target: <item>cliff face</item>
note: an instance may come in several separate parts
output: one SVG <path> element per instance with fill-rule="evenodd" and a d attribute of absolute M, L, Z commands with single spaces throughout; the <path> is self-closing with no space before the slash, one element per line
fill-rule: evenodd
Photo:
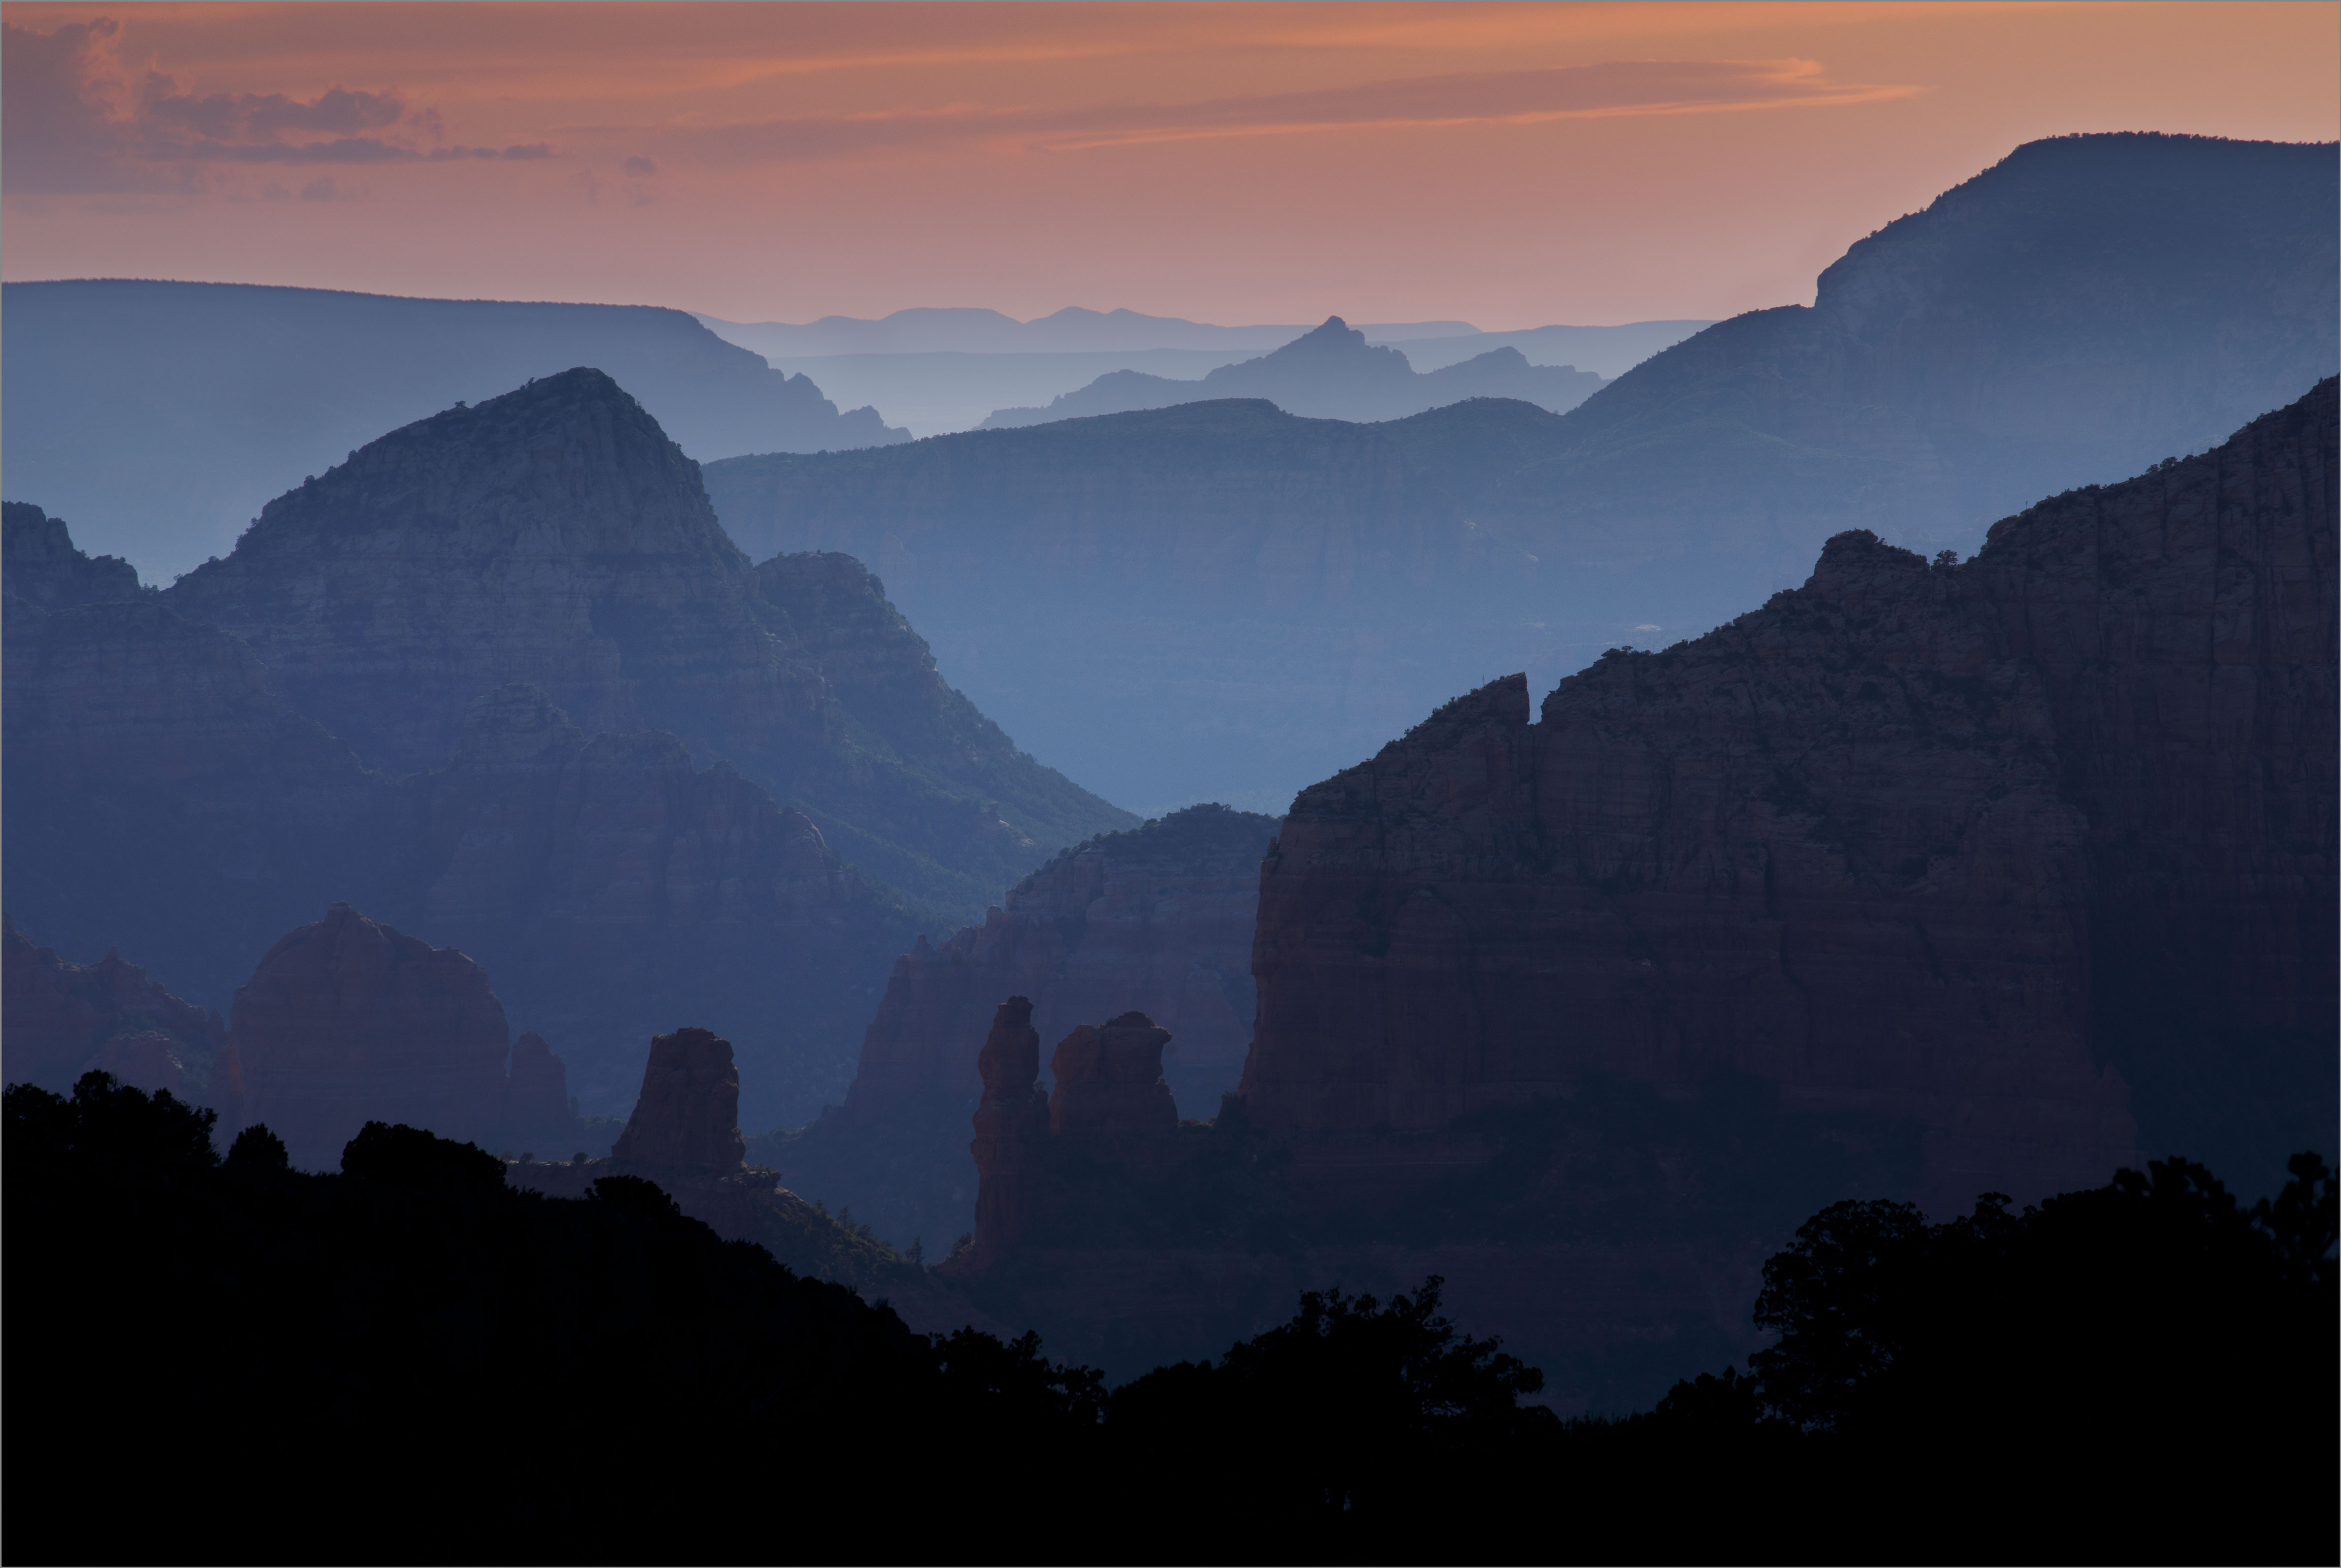
<path fill-rule="evenodd" d="M 493 1144 L 500 1131 L 505 1104 L 508 1024 L 484 970 L 460 952 L 437 948 L 362 916 L 344 904 L 278 942 L 235 995 L 232 1039 L 244 1089 L 242 1122 L 266 1124 L 284 1143 L 295 1164 L 332 1169 L 345 1144 L 369 1120 L 405 1124 L 461 1140 Z"/>
<path fill-rule="evenodd" d="M 177 999 L 114 952 L 94 965 L 65 963 L 51 949 L 36 945 L 5 915 L 0 920 L 0 1034 L 5 1035 L 8 1079 L 66 1094 L 84 1073 L 102 1069 L 128 1085 L 166 1091 L 191 1104 L 209 1104 L 212 1082 L 226 1046 L 226 1024 L 219 1014 Z"/>
<path fill-rule="evenodd" d="M 128 562 L 117 556 L 89 557 L 74 545 L 65 521 L 46 515 L 37 504 L 0 502 L 0 592 L 44 609 L 67 608 L 85 604 L 136 598 L 142 591 L 137 574 Z"/>
<path fill-rule="evenodd" d="M 1265 864 L 1255 959 L 1260 1019 L 1241 1094 L 1254 1125 L 1303 1141 L 1441 1124 L 1612 1077 L 1689 1094 L 1706 1079 L 1738 1074 L 1778 1086 L 1785 1108 L 1921 1130 L 1917 1193 L 1938 1206 L 1992 1187 L 2025 1197 L 2097 1182 L 2138 1152 L 2133 1104 L 2150 1153 L 2183 1148 L 2255 1178 L 2315 1134 L 2295 1096 L 2331 1081 L 2335 965 L 2335 394 L 2331 381 L 2214 451 L 2119 485 L 2065 494 L 1998 524 L 1976 561 L 1938 566 L 1859 533 L 1833 539 L 1808 583 L 1703 638 L 1659 654 L 1619 654 L 1559 684 L 1533 724 L 1517 676 L 1454 703 L 1370 763 L 1302 793 Z"/>
<path fill-rule="evenodd" d="M 776 567 L 761 579 L 715 522 L 693 464 L 633 399 L 599 372 L 577 369 L 471 408 L 457 407 L 376 440 L 325 475 L 272 503 L 230 557 L 201 566 L 167 591 L 173 607 L 241 637 L 270 668 L 285 702 L 343 736 L 371 764 L 397 774 L 442 765 L 454 754 L 468 704 L 490 688 L 520 682 L 540 687 L 588 734 L 658 727 L 812 814 L 858 864 L 942 911 L 971 910 L 1055 845 L 1123 823 L 1127 816 L 1032 762 L 937 678 L 924 647 L 857 566 Z M 927 713 L 905 713 L 900 698 L 923 687 Z M 812 646 L 801 637 L 789 606 L 802 611 Z"/>
<path fill-rule="evenodd" d="M 738 1126 L 740 1080 L 730 1042 L 702 1028 L 686 1028 L 653 1038 L 639 1099 L 611 1154 L 615 1161 L 722 1174 L 742 1169 L 743 1144 Z"/>

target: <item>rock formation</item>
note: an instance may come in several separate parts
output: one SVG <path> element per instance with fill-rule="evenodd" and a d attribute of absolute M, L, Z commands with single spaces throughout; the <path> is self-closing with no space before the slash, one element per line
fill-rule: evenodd
<path fill-rule="evenodd" d="M 1098 1026 L 1081 1024 L 1058 1044 L 1050 1062 L 1054 1087 L 1048 1100 L 1051 1134 L 1110 1151 L 1127 1164 L 1157 1160 L 1179 1121 L 1170 1090 L 1161 1077 L 1163 1049 L 1172 1036 L 1141 1012 L 1131 1011 Z"/>
<path fill-rule="evenodd" d="M 975 1235 L 987 1255 L 1028 1241 L 1034 1201 L 1051 1174 L 1046 1163 L 1051 1114 L 1048 1098 L 1037 1085 L 1040 1037 L 1031 1025 L 1032 1004 L 1024 996 L 1012 996 L 1001 1004 L 977 1061 L 984 1088 L 973 1119 L 975 1136 L 970 1150 L 981 1183 L 976 1203 Z"/>
<path fill-rule="evenodd" d="M 1276 828 L 1276 819 L 1216 805 L 1189 807 L 1139 829 L 1101 836 L 1061 854 L 1013 889 L 981 926 L 963 927 L 938 947 L 923 941 L 899 960 L 867 1034 L 846 1111 L 854 1117 L 880 1115 L 941 1094 L 963 1114 L 977 1094 L 970 1056 L 998 995 L 1031 996 L 1037 1027 L 1050 1036 L 1137 1004 L 1179 1039 L 1164 1069 L 1186 1114 L 1207 1117 L 1239 1077 L 1251 1027 L 1252 994 L 1249 971 L 1260 858 Z"/>
<path fill-rule="evenodd" d="M 37 504 L 0 502 L 0 594 L 21 599 L 41 609 L 64 609 L 88 603 L 135 599 L 142 591 L 135 568 L 119 556 L 89 557 L 75 546 L 64 519 L 47 516 Z"/>
<path fill-rule="evenodd" d="M 1991 1188 L 2027 1197 L 2097 1183 L 2137 1154 L 2134 1104 L 2151 1154 L 2186 1148 L 2254 1183 L 2312 1129 L 2291 1108 L 2304 1091 L 2329 1110 L 2335 996 L 2335 394 L 2332 381 L 2214 451 L 2118 485 L 2065 494 L 1997 524 L 1975 561 L 1936 565 L 1859 532 L 1832 539 L 1808 584 L 1695 642 L 1658 654 L 1617 654 L 1558 686 L 1533 724 L 1519 676 L 1457 700 L 1370 762 L 1302 793 L 1265 864 L 1255 962 L 1260 1019 L 1240 1094 L 1254 1126 L 1308 1143 L 1387 1128 L 1431 1130 L 1478 1109 L 1568 1094 L 1596 1074 L 1689 1094 L 1707 1074 L 1740 1074 L 1779 1086 L 1785 1105 L 1924 1129 L 1919 1194 L 1938 1208 Z"/>
<path fill-rule="evenodd" d="M 343 904 L 318 921 L 291 932 L 269 952 L 234 999 L 232 1039 L 244 1086 L 244 1123 L 264 1123 L 283 1139 L 295 1164 L 332 1169 L 344 1144 L 368 1121 L 402 1123 L 463 1141 L 494 1142 L 505 1104 L 508 1025 L 485 971 L 459 951 L 437 948 L 372 921 Z"/>
<path fill-rule="evenodd" d="M 833 1203 L 845 1203 L 900 1245 L 917 1236 L 945 1239 L 968 1230 L 978 1193 L 964 1155 L 967 1119 L 983 1091 L 975 1063 L 1001 995 L 1029 997 L 1034 1027 L 1058 1039 L 1084 1021 L 1113 1016 L 1136 1004 L 1173 1036 L 1160 1070 L 1183 1114 L 1206 1118 L 1238 1080 L 1250 1033 L 1252 997 L 1249 970 L 1260 857 L 1275 829 L 1275 819 L 1210 805 L 1187 808 L 1135 831 L 1103 835 L 1061 854 L 1007 894 L 1006 906 L 935 946 L 922 938 L 899 959 L 865 1033 L 858 1066 L 845 1100 L 772 1157 L 793 1187 Z"/>
<path fill-rule="evenodd" d="M 66 964 L 51 949 L 36 945 L 5 915 L 0 915 L 0 1035 L 5 1035 L 7 1080 L 65 1093 L 85 1072 L 103 1069 L 125 1084 L 152 1091 L 165 1090 L 192 1104 L 209 1104 L 213 1074 L 226 1048 L 226 1024 L 219 1014 L 182 1001 L 112 951 L 95 965 Z"/>
<path fill-rule="evenodd" d="M 739 1077 L 731 1043 L 702 1028 L 687 1027 L 653 1038 L 638 1102 L 611 1155 L 622 1163 L 716 1173 L 737 1171 L 743 1164 L 743 1141 L 738 1126 Z"/>
<path fill-rule="evenodd" d="M 1023 1184 L 1024 1240 L 970 1255 L 992 1311 L 1116 1369 L 1197 1355 L 1269 1320 L 1260 1303 L 1330 1283 L 1382 1290 L 1439 1273 L 1454 1310 L 1548 1370 L 1556 1395 L 1597 1410 L 1644 1406 L 1678 1376 L 1754 1349 L 1745 1313 L 1764 1260 L 1802 1219 L 1839 1197 L 1901 1195 L 1954 1213 L 1993 1188 L 2023 1197 L 2104 1181 L 2115 1164 L 2179 1149 L 2252 1192 L 2274 1186 L 2289 1151 L 2329 1146 L 2336 1085 L 2336 854 L 2341 803 L 2336 382 L 2198 457 L 2049 500 L 1997 524 L 1976 560 L 1930 562 L 1858 532 L 1830 541 L 1809 581 L 1708 635 L 1659 654 L 1619 654 L 1559 684 L 1536 717 L 1517 675 L 1456 700 L 1371 761 L 1302 793 L 1265 863 L 1255 954 L 1260 1025 L 1240 1092 L 1157 1183 L 1099 1192 L 1095 1167 Z"/>

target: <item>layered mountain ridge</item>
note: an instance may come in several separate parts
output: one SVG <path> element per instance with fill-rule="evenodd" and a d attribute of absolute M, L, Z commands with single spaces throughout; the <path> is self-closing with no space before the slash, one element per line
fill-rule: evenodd
<path fill-rule="evenodd" d="M 583 363 L 602 366 L 640 397 L 686 452 L 702 460 L 762 451 L 842 449 L 909 439 L 866 407 L 842 413 L 810 378 L 774 372 L 761 356 L 720 339 L 684 312 L 653 307 L 415 298 L 264 285 L 102 279 L 0 285 L 9 325 L 5 414 L 9 434 L 8 495 L 55 508 L 75 521 L 84 542 L 134 558 L 152 579 L 167 577 L 224 550 L 264 504 L 384 431 Z"/>
<path fill-rule="evenodd" d="M 861 564 L 838 554 L 775 559 L 753 569 L 715 523 L 691 463 L 608 376 L 580 369 L 394 432 L 268 508 L 234 553 L 154 594 L 47 610 L 17 599 L 7 615 L 6 749 L 11 912 L 69 950 L 137 951 L 177 992 L 218 1008 L 284 930 L 344 901 L 485 962 L 521 1023 L 554 1039 L 591 1110 L 610 1108 L 629 1087 L 646 1042 L 679 1009 L 739 1041 L 755 1122 L 803 1122 L 846 1090 L 855 1041 L 892 962 L 919 933 L 974 911 L 1060 846 L 1132 820 L 1035 763 L 937 674 L 932 656 Z M 125 584 L 59 560 L 45 516 L 8 566 L 11 583 Z"/>
<path fill-rule="evenodd" d="M 1984 524 L 2035 498 L 2210 446 L 2341 368 L 2341 317 L 2332 299 L 2341 172 L 2335 147 L 2147 135 L 2093 135 L 2028 144 L 1931 205 L 1855 245 L 1828 270 L 1814 306 L 1753 312 L 1677 343 L 1558 417 L 1501 401 L 1470 402 L 1362 432 L 1280 422 L 1231 404 L 1201 404 L 931 440 L 880 452 L 734 459 L 708 465 L 707 484 L 726 527 L 754 550 L 842 549 L 872 561 L 980 704 L 1084 782 L 1148 810 L 1202 796 L 1280 811 L 1297 787 L 1359 760 L 1444 695 L 1524 668 L 1543 686 L 1615 645 L 1659 646 L 1721 623 L 1764 592 L 1796 584 L 1826 537 L 1863 526 L 1924 551 L 1975 548 Z M 1044 625 L 1001 625 L 981 607 L 1007 584 L 1057 608 Z M 1111 670 L 1051 656 L 1070 642 L 1112 651 Z M 1167 715 L 1182 743 L 1169 758 L 1149 751 Z M 1165 657 L 1179 637 L 1208 650 L 1190 661 Z"/>
<path fill-rule="evenodd" d="M 1265 398 L 1287 412 L 1305 417 L 1374 422 L 1400 418 L 1476 397 L 1512 397 L 1559 414 L 1575 406 L 1605 385 L 1602 376 L 1568 365 L 1532 365 L 1517 347 L 1506 345 L 1428 373 L 1417 373 L 1403 350 L 1386 345 L 1370 345 L 1365 335 L 1337 316 L 1266 355 L 1210 370 L 1198 381 L 1183 381 L 1133 370 L 1118 370 L 1054 399 L 1046 408 L 1022 407 L 996 410 L 978 428 L 1001 429 L 1224 398 Z"/>

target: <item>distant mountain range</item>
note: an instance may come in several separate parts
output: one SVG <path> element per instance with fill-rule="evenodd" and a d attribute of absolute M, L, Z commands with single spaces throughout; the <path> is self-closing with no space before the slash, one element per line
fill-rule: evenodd
<path fill-rule="evenodd" d="M 1476 397 L 1513 397 L 1559 414 L 1578 405 L 1604 385 L 1602 376 L 1570 366 L 1531 365 L 1517 347 L 1501 347 L 1426 374 L 1418 373 L 1400 349 L 1370 345 L 1364 335 L 1337 317 L 1266 355 L 1214 369 L 1199 380 L 1180 380 L 1129 370 L 1114 371 L 1079 389 L 1056 397 L 1047 408 L 1016 407 L 994 411 L 979 428 L 1000 429 L 1225 398 L 1264 397 L 1287 412 L 1309 417 L 1369 422 L 1396 419 Z"/>
<path fill-rule="evenodd" d="M 833 315 L 807 324 L 736 323 L 702 315 L 698 319 L 719 335 L 775 359 L 838 355 L 913 353 L 1006 354 L 1145 351 L 1158 349 L 1261 351 L 1277 347 L 1309 330 L 1305 325 L 1220 325 L 1121 309 L 1106 312 L 1071 307 L 1023 323 L 995 310 L 977 308 L 910 308 L 876 320 Z M 1476 335 L 1478 328 L 1462 321 L 1371 325 L 1365 329 L 1376 342 Z"/>
<path fill-rule="evenodd" d="M 583 365 L 604 369 L 633 392 L 690 455 L 703 460 L 761 451 L 845 449 L 910 439 L 866 406 L 842 413 L 809 378 L 773 372 L 760 357 L 724 342 L 680 311 L 647 307 L 416 299 L 309 289 L 122 280 L 5 284 L 5 393 L 6 494 L 68 517 L 84 544 L 129 557 L 151 577 L 174 575 L 228 549 L 266 500 L 327 469 L 384 430 Z"/>
<path fill-rule="evenodd" d="M 1310 330 L 1301 325 L 1223 327 L 1133 313 L 1067 310 L 1026 324 L 984 310 L 910 310 L 874 322 L 836 317 L 804 325 L 733 323 L 702 315 L 700 322 L 728 340 L 767 355 L 776 368 L 809 376 L 842 403 L 873 404 L 890 420 L 921 436 L 973 428 L 997 410 L 1039 406 L 1119 370 L 1185 381 L 1291 343 Z M 1573 366 L 1610 379 L 1711 323 L 1678 319 L 1599 326 L 1552 325 L 1519 331 L 1482 332 L 1463 323 L 1366 324 L 1358 328 L 1370 345 L 1401 345 L 1414 371 L 1429 373 L 1503 348 L 1516 349 L 1535 367 Z"/>
<path fill-rule="evenodd" d="M 1300 784 L 1356 761 L 1444 697 L 1516 669 L 1546 684 L 1612 645 L 1671 644 L 1802 580 L 1823 539 L 1858 525 L 1908 545 L 1972 551 L 1987 524 L 2033 499 L 2206 449 L 2340 368 L 2336 146 L 2119 134 L 2039 141 L 1855 245 L 1821 276 L 1815 305 L 1749 313 L 1678 343 L 1559 417 L 1516 401 L 1479 400 L 1373 427 L 1300 420 L 1264 403 L 1220 402 L 939 438 L 876 452 L 733 459 L 708 465 L 709 492 L 726 525 L 752 552 L 836 548 L 869 560 L 976 702 L 1083 783 L 1149 812 L 1201 798 L 1280 812 Z"/>

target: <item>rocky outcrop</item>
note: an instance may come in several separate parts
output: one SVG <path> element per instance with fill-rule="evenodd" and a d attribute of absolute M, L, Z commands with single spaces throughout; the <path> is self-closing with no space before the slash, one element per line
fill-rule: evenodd
<path fill-rule="evenodd" d="M 1099 837 L 1066 852 L 1013 888 L 981 926 L 963 927 L 939 947 L 922 941 L 899 960 L 867 1033 L 846 1113 L 871 1118 L 941 1094 L 964 1111 L 977 1092 L 971 1054 L 1000 995 L 1031 996 L 1037 1029 L 1058 1037 L 1084 1020 L 1113 1015 L 1134 1003 L 1179 1039 L 1163 1069 L 1188 1115 L 1207 1115 L 1237 1080 L 1250 1035 L 1252 996 L 1249 970 L 1260 857 L 1275 830 L 1276 819 L 1205 804 L 1185 809 L 1139 829 Z"/>
<path fill-rule="evenodd" d="M 2065 494 L 1997 524 L 1977 560 L 1937 564 L 1858 532 L 1832 540 L 1808 585 L 1664 654 L 1617 654 L 1559 685 L 1533 724 L 1519 676 L 1457 701 L 1370 763 L 1302 793 L 1265 864 L 1255 961 L 1261 1005 L 1241 1096 L 1255 1127 L 1322 1147 L 1381 1128 L 1430 1130 L 1491 1107 L 1572 1094 L 1597 1076 L 1641 1082 L 1679 1095 L 1721 1074 L 1778 1085 L 1783 1105 L 1869 1124 L 1915 1124 L 1924 1153 L 1910 1190 L 1938 1209 L 1992 1188 L 2025 1197 L 2097 1183 L 2145 1147 L 2205 1153 L 2251 1181 L 2318 1134 L 2293 1107 L 2302 1090 L 2329 1110 L 2335 997 L 2335 394 L 2332 381 L 2214 451 L 2119 485 Z"/>
<path fill-rule="evenodd" d="M 743 1163 L 743 1141 L 738 1126 L 739 1075 L 730 1042 L 703 1028 L 685 1028 L 653 1038 L 641 1093 L 626 1127 L 613 1150 L 613 1160 L 636 1164 L 717 1173 L 739 1170 Z"/>
<path fill-rule="evenodd" d="M 92 558 L 75 546 L 65 520 L 46 515 L 37 504 L 0 502 L 0 594 L 17 598 L 42 609 L 64 609 L 88 603 L 135 599 L 142 592 L 137 572 L 125 559 L 109 555 Z"/>
<path fill-rule="evenodd" d="M 970 1148 L 980 1182 L 971 1251 L 952 1265 L 961 1273 L 979 1273 L 1033 1243 L 1088 1240 L 1097 1206 L 1139 1208 L 1175 1177 L 1180 1128 L 1169 1087 L 1161 1080 L 1162 1053 L 1171 1035 L 1138 1012 L 1124 1013 L 1101 1025 L 1081 1024 L 1057 1044 L 1050 1063 L 1055 1088 L 1044 1095 L 1037 1084 L 1040 1037 L 1031 1026 L 1032 1003 L 1021 995 L 1001 1003 L 977 1063 L 985 1086 L 973 1117 L 975 1138 Z"/>
<path fill-rule="evenodd" d="M 1055 1085 L 1049 1098 L 1051 1134 L 1109 1151 L 1124 1164 L 1157 1161 L 1178 1126 L 1178 1115 L 1171 1094 L 1161 1074 L 1163 1049 L 1172 1036 L 1141 1012 L 1131 1011 L 1100 1025 L 1081 1024 L 1057 1044 L 1050 1064 Z"/>
<path fill-rule="evenodd" d="M 500 684 L 535 684 L 588 734 L 660 728 L 707 758 L 719 757 L 842 836 L 850 858 L 917 898 L 970 909 L 1057 845 L 1128 819 L 1023 755 L 961 699 L 930 692 L 930 707 L 953 721 L 921 749 L 902 744 L 903 715 L 890 707 L 863 718 L 824 681 L 822 664 L 713 517 L 694 465 L 626 392 L 601 372 L 579 368 L 472 407 L 458 406 L 384 436 L 266 507 L 231 556 L 199 566 L 166 592 L 173 608 L 242 637 L 271 669 L 285 702 L 344 737 L 368 763 L 394 774 L 444 765 L 457 752 L 469 704 Z M 869 639 L 832 634 L 820 616 L 836 594 L 797 594 L 816 643 L 836 654 L 844 689 L 927 685 L 933 665 L 906 625 L 877 655 L 901 664 L 892 683 L 871 669 Z"/>
<path fill-rule="evenodd" d="M 437 948 L 368 919 L 344 904 L 289 934 L 269 952 L 234 999 L 232 1040 L 244 1087 L 242 1122 L 266 1124 L 285 1144 L 294 1164 L 332 1169 L 344 1144 L 368 1121 L 404 1124 L 463 1141 L 494 1143 L 507 1100 L 508 1023 L 483 969 L 457 950 Z"/>
<path fill-rule="evenodd" d="M 1168 1029 L 1173 1039 L 1160 1064 L 1166 1091 L 1189 1117 L 1208 1116 L 1239 1078 L 1253 1012 L 1249 966 L 1260 855 L 1275 829 L 1275 819 L 1213 805 L 1191 807 L 1131 832 L 1103 835 L 1062 854 L 1007 894 L 1006 905 L 937 946 L 921 938 L 896 964 L 868 1025 L 850 1092 L 772 1158 L 797 1190 L 852 1208 L 901 1245 L 916 1237 L 942 1240 L 970 1230 L 979 1190 L 965 1156 L 967 1119 L 984 1091 L 976 1063 L 1001 995 L 1030 998 L 1031 1025 L 1056 1040 L 1086 1021 L 1115 1016 L 1136 1005 Z"/>
<path fill-rule="evenodd" d="M 1035 1203 L 1051 1174 L 1047 1163 L 1051 1106 L 1038 1084 L 1040 1036 L 1031 1026 L 1032 1003 L 1023 996 L 1011 996 L 1000 1004 L 977 1061 L 984 1088 L 973 1119 L 975 1137 L 970 1150 L 981 1183 L 975 1206 L 975 1237 L 986 1256 L 1027 1242 Z"/>
<path fill-rule="evenodd" d="M 210 1104 L 211 1080 L 226 1047 L 226 1024 L 217 1014 L 182 1001 L 112 951 L 95 965 L 65 963 L 53 950 L 36 945 L 7 917 L 0 914 L 0 1035 L 5 1035 L 7 1079 L 65 1094 L 85 1071 L 103 1070 L 127 1084 L 151 1091 L 165 1090 L 192 1104 Z"/>

